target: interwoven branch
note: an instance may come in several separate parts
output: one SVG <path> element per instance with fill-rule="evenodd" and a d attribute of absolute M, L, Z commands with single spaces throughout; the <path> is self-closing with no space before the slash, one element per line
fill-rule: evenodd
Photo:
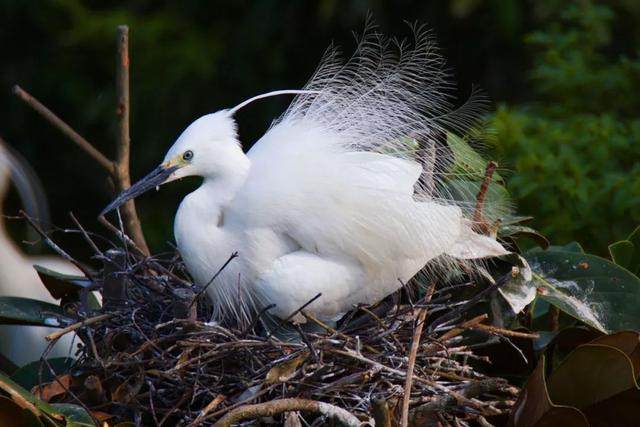
<path fill-rule="evenodd" d="M 117 53 L 116 87 L 118 104 L 116 110 L 119 131 L 116 140 L 116 160 L 111 160 L 101 152 L 91 143 L 57 115 L 27 91 L 16 84 L 13 88 L 14 94 L 73 142 L 99 164 L 105 171 L 114 184 L 115 190 L 119 192 L 129 188 L 131 184 L 129 162 L 130 164 L 130 136 L 129 115 L 130 107 L 129 84 L 129 69 L 128 26 L 119 26 L 117 30 L 118 54 Z M 121 209 L 125 230 L 138 247 L 145 255 L 149 255 L 149 251 L 135 207 L 134 201 L 130 200 Z"/>

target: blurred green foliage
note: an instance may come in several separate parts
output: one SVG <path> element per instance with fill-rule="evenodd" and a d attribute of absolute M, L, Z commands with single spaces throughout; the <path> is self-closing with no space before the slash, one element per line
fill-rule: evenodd
<path fill-rule="evenodd" d="M 588 250 L 605 253 L 607 244 L 628 234 L 640 221 L 640 97 L 640 60 L 636 54 L 629 56 L 612 50 L 612 27 L 617 23 L 612 8 L 583 1 L 561 9 L 559 18 L 527 36 L 526 40 L 533 52 L 530 76 L 535 95 L 533 100 L 519 105 L 500 105 L 492 121 L 497 133 L 496 151 L 513 171 L 507 184 L 519 207 L 519 212 L 534 215 L 539 228 L 557 242 L 580 240 Z"/>

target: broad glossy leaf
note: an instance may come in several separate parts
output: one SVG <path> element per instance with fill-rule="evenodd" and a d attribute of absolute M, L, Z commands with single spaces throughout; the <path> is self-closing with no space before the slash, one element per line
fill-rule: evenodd
<path fill-rule="evenodd" d="M 530 227 L 519 225 L 501 225 L 498 231 L 498 236 L 501 237 L 521 237 L 519 236 L 528 237 L 535 241 L 538 245 L 544 249 L 548 248 L 550 246 L 549 242 L 545 236 L 540 233 L 536 230 Z"/>
<path fill-rule="evenodd" d="M 58 403 L 50 405 L 57 411 L 65 417 L 66 427 L 94 427 L 96 424 L 91 416 L 80 406 L 72 404 L 62 403 Z"/>
<path fill-rule="evenodd" d="M 451 150 L 454 159 L 453 170 L 453 174 L 470 174 L 479 180 L 483 179 L 487 165 L 487 161 L 464 139 L 452 133 L 448 133 L 447 138 L 447 144 Z M 496 181 L 505 182 L 496 171 L 493 176 Z"/>
<path fill-rule="evenodd" d="M 611 258 L 614 263 L 631 271 L 632 270 L 631 265 L 633 258 L 635 250 L 634 244 L 627 240 L 622 240 L 612 244 L 608 247 Z"/>
<path fill-rule="evenodd" d="M 61 307 L 53 304 L 37 300 L 27 298 L 0 296 L 0 324 L 36 325 L 54 327 L 63 327 L 73 322 L 73 320 L 67 317 Z"/>
<path fill-rule="evenodd" d="M 544 251 L 531 251 L 524 254 L 533 272 L 533 282 L 538 290 L 538 297 L 556 306 L 561 310 L 581 321 L 603 332 L 630 329 L 640 330 L 640 279 L 624 269 L 602 258 L 592 255 L 555 249 Z"/>
<path fill-rule="evenodd" d="M 51 418 L 60 421 L 64 419 L 63 415 L 58 413 L 52 406 L 47 403 L 40 400 L 25 389 L 3 374 L 0 374 L 0 387 L 9 397 L 15 403 L 22 408 L 27 410 L 38 416 L 45 414 Z"/>
<path fill-rule="evenodd" d="M 519 313 L 528 305 L 533 301 L 536 296 L 536 288 L 532 283 L 532 272 L 526 260 L 520 254 L 512 253 L 507 256 L 500 257 L 501 259 L 510 262 L 514 267 L 506 282 L 499 287 L 499 292 L 507 302 L 515 314 Z"/>
<path fill-rule="evenodd" d="M 42 282 L 54 299 L 77 300 L 80 298 L 80 293 L 93 284 L 89 279 L 83 276 L 69 275 L 54 271 L 39 265 L 33 265 L 34 268 L 38 274 Z M 100 308 L 100 304 L 93 293 L 88 293 L 88 302 L 90 307 L 95 309 Z"/>
<path fill-rule="evenodd" d="M 630 265 L 630 271 L 636 275 L 640 274 L 640 225 L 627 237 L 627 240 L 631 242 L 634 246 L 634 253 Z"/>
<path fill-rule="evenodd" d="M 588 343 L 580 346 L 571 353 L 552 374 L 548 382 L 549 393 L 551 400 L 559 404 L 574 406 L 581 409 L 636 387 L 632 363 L 623 351 L 611 346 Z"/>
<path fill-rule="evenodd" d="M 0 388 L 19 406 L 31 412 L 37 416 L 42 416 L 48 419 L 51 424 L 58 425 L 61 423 L 67 427 L 81 427 L 96 426 L 92 419 L 83 408 L 72 404 L 49 404 L 39 399 L 8 377 L 0 374 Z"/>
<path fill-rule="evenodd" d="M 640 274 L 640 226 L 638 226 L 628 237 L 627 239 L 614 243 L 609 246 L 609 250 L 612 260 L 617 264 L 627 269 L 634 274 Z"/>
<path fill-rule="evenodd" d="M 508 425 L 516 427 L 548 427 L 562 425 L 568 427 L 581 426 L 588 427 L 589 424 L 584 414 L 579 410 L 572 407 L 557 405 L 553 403 L 548 394 L 545 376 L 545 359 L 543 355 L 536 368 L 529 378 L 519 397 L 512 409 Z"/>
<path fill-rule="evenodd" d="M 90 280 L 83 276 L 69 275 L 57 272 L 40 265 L 33 265 L 34 268 L 45 286 L 54 299 L 59 299 L 72 294 L 77 294 L 81 289 L 90 285 Z"/>
<path fill-rule="evenodd" d="M 549 397 L 556 403 L 571 405 L 585 411 L 591 421 L 591 417 L 600 418 L 603 412 L 608 413 L 612 420 L 624 419 L 628 423 L 618 425 L 640 425 L 640 413 L 637 409 L 640 399 L 640 392 L 637 381 L 640 365 L 640 333 L 631 331 L 625 331 L 614 334 L 600 337 L 586 344 L 580 345 L 572 352 L 567 357 L 552 374 L 548 382 Z"/>

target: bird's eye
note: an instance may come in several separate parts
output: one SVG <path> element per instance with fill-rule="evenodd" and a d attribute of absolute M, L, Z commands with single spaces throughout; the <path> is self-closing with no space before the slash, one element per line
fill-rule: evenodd
<path fill-rule="evenodd" d="M 184 152 L 182 156 L 183 160 L 188 161 L 192 160 L 194 154 L 193 153 L 191 150 L 188 150 Z"/>

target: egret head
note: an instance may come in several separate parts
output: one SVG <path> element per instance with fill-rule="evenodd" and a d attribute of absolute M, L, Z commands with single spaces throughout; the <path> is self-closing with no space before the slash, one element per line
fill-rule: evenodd
<path fill-rule="evenodd" d="M 103 215 L 151 189 L 172 181 L 189 176 L 215 177 L 215 175 L 225 173 L 229 168 L 233 168 L 234 159 L 243 156 L 242 149 L 237 138 L 237 127 L 232 115 L 229 110 L 222 110 L 215 113 L 205 115 L 196 120 L 186 128 L 167 152 L 161 164 L 148 174 L 116 197 L 100 214 Z"/>
<path fill-rule="evenodd" d="M 284 90 L 266 93 L 249 99 L 231 109 L 223 110 L 200 117 L 186 128 L 166 154 L 162 163 L 150 173 L 117 196 L 99 215 L 103 215 L 151 189 L 174 180 L 189 176 L 201 176 L 214 179 L 218 176 L 224 176 L 234 172 L 246 158 L 237 137 L 237 126 L 233 116 L 241 108 L 256 100 L 267 97 L 285 94 L 301 94 L 318 93 L 313 91 Z"/>

